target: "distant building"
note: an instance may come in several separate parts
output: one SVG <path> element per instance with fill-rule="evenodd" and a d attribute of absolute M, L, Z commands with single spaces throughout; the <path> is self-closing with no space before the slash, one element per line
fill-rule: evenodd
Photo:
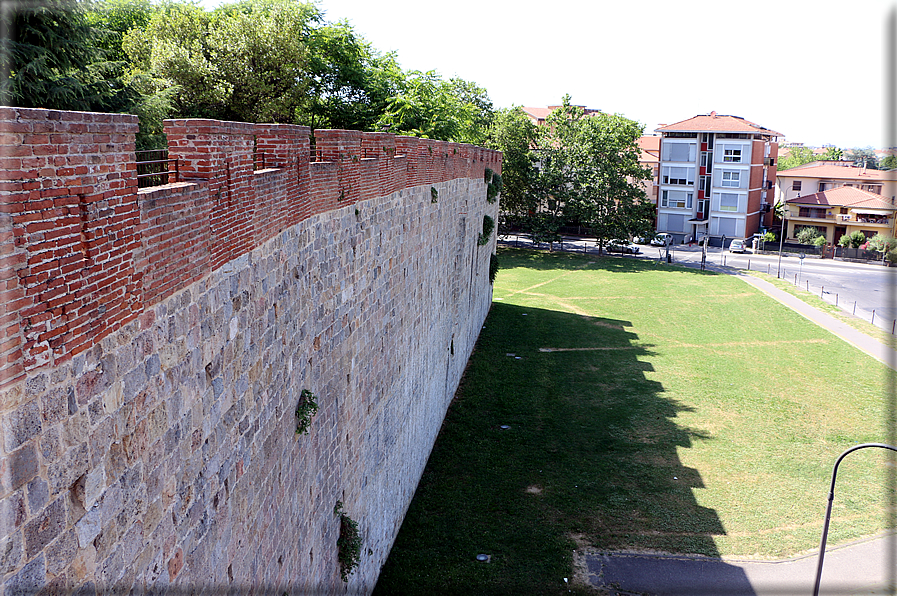
<path fill-rule="evenodd" d="M 782 134 L 738 117 L 712 112 L 655 129 L 661 136 L 660 152 L 659 199 L 657 215 L 657 231 L 671 234 L 680 241 L 707 236 L 727 239 L 748 237 L 759 230 L 765 214 L 770 213 L 776 176 L 777 140 Z M 771 222 L 771 215 L 767 215 L 767 224 Z"/>
<path fill-rule="evenodd" d="M 641 182 L 643 188 L 649 200 L 656 207 L 658 203 L 659 189 L 657 182 L 659 178 L 660 171 L 659 167 L 660 161 L 660 136 L 647 135 L 639 138 L 637 142 L 640 151 L 639 164 L 650 169 L 652 173 L 652 178 Z"/>
<path fill-rule="evenodd" d="M 897 199 L 897 171 L 885 171 L 856 167 L 851 162 L 815 161 L 777 173 L 775 202 L 789 201 L 794 198 L 846 186 L 857 188 L 879 195 L 893 205 Z"/>
<path fill-rule="evenodd" d="M 817 229 L 825 238 L 828 243 L 837 243 L 843 235 L 859 231 L 869 239 L 877 233 L 894 238 L 896 206 L 889 200 L 879 194 L 851 186 L 844 185 L 837 188 L 824 190 L 803 196 L 787 199 L 787 227 L 785 238 L 795 238 L 802 228 L 811 227 Z"/>
<path fill-rule="evenodd" d="M 525 114 L 530 118 L 532 122 L 538 126 L 544 125 L 547 117 L 555 110 L 564 106 L 561 105 L 552 105 L 554 106 L 540 107 L 521 107 Z M 584 113 L 587 115 L 600 112 L 598 109 L 587 108 L 584 106 L 573 106 L 583 109 Z"/>

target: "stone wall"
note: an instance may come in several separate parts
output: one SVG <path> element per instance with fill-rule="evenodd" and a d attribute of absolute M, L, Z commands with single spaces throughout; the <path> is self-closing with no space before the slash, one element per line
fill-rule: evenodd
<path fill-rule="evenodd" d="M 315 131 L 314 162 L 306 127 L 191 120 L 166 122 L 170 155 L 179 159 L 180 182 L 138 191 L 133 154 L 136 120 L 129 116 L 0 108 L 5 201 L 0 214 L 0 286 L 6 307 L 0 322 L 0 576 L 5 594 L 78 590 L 82 594 L 136 589 L 259 590 L 305 594 L 370 592 L 391 546 L 491 302 L 488 268 L 495 241 L 477 246 L 484 215 L 496 217 L 497 204 L 487 204 L 484 169 L 500 170 L 500 154 L 471 146 L 350 131 Z M 360 567 L 343 583 L 337 559 L 337 500 L 359 525 L 363 541 Z M 295 409 L 303 388 L 317 394 L 320 407 L 307 435 L 296 435 Z"/>

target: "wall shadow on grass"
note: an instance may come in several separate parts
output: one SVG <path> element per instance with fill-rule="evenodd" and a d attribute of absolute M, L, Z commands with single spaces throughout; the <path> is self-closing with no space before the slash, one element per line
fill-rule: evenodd
<path fill-rule="evenodd" d="M 629 322 L 498 303 L 494 303 L 429 461 L 375 593 L 567 593 L 561 578 L 570 575 L 571 553 L 578 543 L 601 549 L 648 549 L 719 556 L 712 536 L 725 533 L 716 511 L 698 505 L 692 489 L 703 485 L 699 472 L 681 464 L 676 449 L 689 447 L 694 438 L 709 440 L 700 430 L 681 427 L 674 418 L 686 407 L 665 396 L 663 386 L 644 375 L 651 370 L 649 345 L 641 345 Z M 476 562 L 477 553 L 491 555 L 490 563 Z"/>

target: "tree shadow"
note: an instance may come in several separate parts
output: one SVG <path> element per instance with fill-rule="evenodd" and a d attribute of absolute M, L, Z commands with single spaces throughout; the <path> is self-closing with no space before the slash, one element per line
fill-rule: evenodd
<path fill-rule="evenodd" d="M 569 574 L 571 553 L 578 543 L 602 550 L 649 550 L 720 557 L 713 536 L 726 534 L 716 511 L 698 504 L 692 489 L 704 486 L 699 471 L 682 465 L 677 449 L 690 447 L 695 440 L 713 440 L 706 432 L 677 424 L 676 417 L 688 407 L 664 395 L 663 385 L 646 377 L 653 346 L 640 343 L 630 322 L 498 303 L 493 305 L 390 556 L 382 572 L 377 594 L 399 589 L 404 593 L 447 592 L 476 585 L 476 593 L 553 593 L 557 578 Z M 491 555 L 489 566 L 474 561 L 478 552 Z M 534 263 L 545 263 L 544 254 Z"/>

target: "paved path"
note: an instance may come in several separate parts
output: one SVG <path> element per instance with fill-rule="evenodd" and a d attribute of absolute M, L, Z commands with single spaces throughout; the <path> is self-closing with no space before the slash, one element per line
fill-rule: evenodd
<path fill-rule="evenodd" d="M 812 596 L 819 558 L 815 554 L 779 561 L 751 561 L 702 557 L 672 556 L 618 553 L 599 553 L 585 556 L 590 584 L 614 595 L 647 594 L 651 595 L 716 596 Z M 856 542 L 826 551 L 819 594 L 834 595 L 872 595 L 895 594 L 895 569 L 885 561 L 893 551 L 895 535 Z"/>

